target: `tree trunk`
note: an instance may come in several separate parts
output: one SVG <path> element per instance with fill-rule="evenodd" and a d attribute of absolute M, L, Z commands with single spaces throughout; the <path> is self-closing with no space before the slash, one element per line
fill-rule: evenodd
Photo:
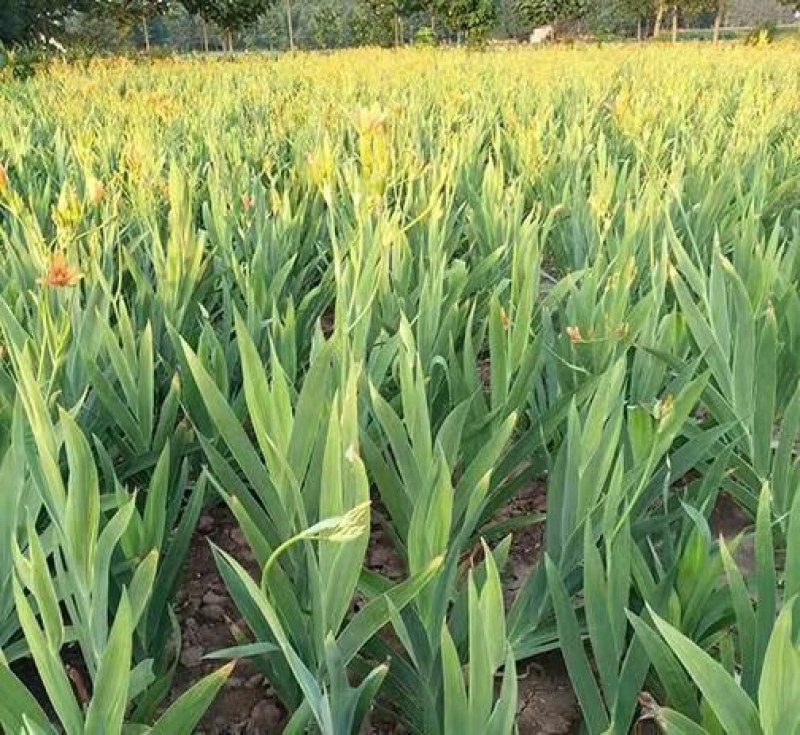
<path fill-rule="evenodd" d="M 637 41 L 640 42 L 642 41 L 642 21 L 641 17 L 637 17 Z"/>
<path fill-rule="evenodd" d="M 286 0 L 286 9 L 287 27 L 289 46 L 290 51 L 294 51 L 293 23 L 292 17 L 292 13 L 291 0 Z"/>
<path fill-rule="evenodd" d="M 713 34 L 712 39 L 714 44 L 718 44 L 719 41 L 720 31 L 724 18 L 725 12 L 725 0 L 718 0 L 716 12 L 713 27 Z"/>
<path fill-rule="evenodd" d="M 437 21 L 436 12 L 432 10 L 431 17 L 431 32 L 434 37 L 436 33 L 436 19 Z"/>
<path fill-rule="evenodd" d="M 399 15 L 395 12 L 394 19 L 394 43 L 395 47 L 399 47 L 400 43 L 399 38 Z"/>
<path fill-rule="evenodd" d="M 142 26 L 144 39 L 145 51 L 147 54 L 150 50 L 150 44 L 149 29 L 148 25 L 147 16 L 143 14 L 142 19 Z"/>
<path fill-rule="evenodd" d="M 672 14 L 672 43 L 677 43 L 678 31 L 678 9 L 677 5 L 673 5 Z"/>
<path fill-rule="evenodd" d="M 659 0 L 656 11 L 655 20 L 654 18 L 653 37 L 654 39 L 658 39 L 660 36 L 662 23 L 665 10 L 665 4 L 664 0 Z"/>
<path fill-rule="evenodd" d="M 209 43 L 208 26 L 206 20 L 201 15 L 201 19 L 200 17 L 202 31 L 204 52 L 207 54 L 209 53 Z"/>
<path fill-rule="evenodd" d="M 233 34 L 232 29 L 228 28 L 226 33 L 227 39 L 228 52 L 233 54 L 234 48 Z"/>

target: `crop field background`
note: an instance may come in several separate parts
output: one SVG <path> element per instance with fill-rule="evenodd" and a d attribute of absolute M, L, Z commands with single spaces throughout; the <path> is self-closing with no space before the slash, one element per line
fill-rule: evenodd
<path fill-rule="evenodd" d="M 0 726 L 5 733 L 411 733 L 431 735 L 576 732 L 777 735 L 800 732 L 800 289 L 800 46 L 705 48 L 690 43 L 469 52 L 462 50 L 355 50 L 328 55 L 99 61 L 51 67 L 30 81 L 0 80 Z"/>

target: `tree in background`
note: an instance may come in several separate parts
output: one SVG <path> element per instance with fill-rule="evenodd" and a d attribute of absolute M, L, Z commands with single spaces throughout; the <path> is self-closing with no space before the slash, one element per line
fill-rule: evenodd
<path fill-rule="evenodd" d="M 667 8 L 667 4 L 666 0 L 657 0 L 653 29 L 653 38 L 656 39 L 660 37 L 663 21 Z"/>
<path fill-rule="evenodd" d="M 128 31 L 137 26 L 141 26 L 145 50 L 149 53 L 151 42 L 150 25 L 153 19 L 169 11 L 169 0 L 104 0 L 99 5 L 101 12 L 111 17 L 119 27 Z"/>
<path fill-rule="evenodd" d="M 654 0 L 606 0 L 602 2 L 594 3 L 587 17 L 588 24 L 593 31 L 600 34 L 629 35 L 635 30 L 637 40 L 642 40 L 645 34 L 645 28 L 654 11 Z"/>
<path fill-rule="evenodd" d="M 715 44 L 719 42 L 720 30 L 725 20 L 728 8 L 728 0 L 716 0 L 716 10 L 714 18 L 712 39 Z"/>
<path fill-rule="evenodd" d="M 712 30 L 712 39 L 715 44 L 719 41 L 719 34 L 726 17 L 729 6 L 729 0 L 680 0 L 680 7 L 684 20 L 691 19 L 696 22 L 699 19 L 704 27 L 710 19 Z"/>
<path fill-rule="evenodd" d="M 343 10 L 341 5 L 335 5 L 329 0 L 323 0 L 310 9 L 309 20 L 309 31 L 315 45 L 319 48 L 333 48 L 341 43 L 343 36 Z"/>
<path fill-rule="evenodd" d="M 189 14 L 195 16 L 200 19 L 203 38 L 203 45 L 205 53 L 209 53 L 209 41 L 208 24 L 213 21 L 209 8 L 211 4 L 208 0 L 179 0 Z"/>
<path fill-rule="evenodd" d="M 714 42 L 718 42 L 720 29 L 724 20 L 728 5 L 728 0 L 673 0 L 671 7 L 671 35 L 673 43 L 677 42 L 679 25 L 681 21 L 685 22 L 689 19 L 701 19 L 703 27 L 707 27 L 708 22 L 713 18 L 712 24 L 713 28 L 712 35 Z"/>
<path fill-rule="evenodd" d="M 394 46 L 401 46 L 404 41 L 404 19 L 425 8 L 421 0 L 365 0 L 361 9 L 364 21 L 369 22 L 370 17 L 380 24 L 384 24 L 386 20 L 390 19 Z"/>
<path fill-rule="evenodd" d="M 471 43 L 483 41 L 496 20 L 496 12 L 493 0 L 450 0 L 444 8 L 444 18 L 448 26 L 458 34 L 464 34 Z"/>
<path fill-rule="evenodd" d="M 254 23 L 267 11 L 272 4 L 272 0 L 180 0 L 187 11 L 200 17 L 205 23 L 214 22 L 223 32 L 223 47 L 227 47 L 228 51 L 233 51 L 233 34 Z"/>
<path fill-rule="evenodd" d="M 387 3 L 379 2 L 372 0 L 357 0 L 352 9 L 350 16 L 350 41 L 356 45 L 366 45 L 391 46 L 396 40 L 396 28 L 394 8 Z"/>
<path fill-rule="evenodd" d="M 519 0 L 517 8 L 520 18 L 533 26 L 540 26 L 557 22 L 576 20 L 585 17 L 590 8 L 590 0 Z"/>
<path fill-rule="evenodd" d="M 48 37 L 62 35 L 66 18 L 78 11 L 87 10 L 95 4 L 94 0 L 0 0 L 0 43 L 6 44 L 21 43 L 33 40 L 40 36 Z"/>
<path fill-rule="evenodd" d="M 652 16 L 654 9 L 654 0 L 615 0 L 621 14 L 625 17 L 626 22 L 635 22 L 637 40 L 642 40 L 645 34 L 644 27 L 648 19 Z"/>

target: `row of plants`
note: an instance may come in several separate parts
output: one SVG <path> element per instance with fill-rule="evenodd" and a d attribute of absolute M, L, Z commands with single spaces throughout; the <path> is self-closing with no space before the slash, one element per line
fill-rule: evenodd
<path fill-rule="evenodd" d="M 782 733 L 797 730 L 798 652 L 794 608 L 799 589 L 800 248 L 797 60 L 773 49 L 514 51 L 487 57 L 423 50 L 241 60 L 213 67 L 194 61 L 54 69 L 49 77 L 0 88 L 0 331 L 0 444 L 6 498 L 0 559 L 0 726 L 7 732 L 192 733 L 238 660 L 251 660 L 286 711 L 284 732 L 357 733 L 376 712 L 417 734 L 515 731 L 519 662 L 560 649 L 589 733 L 624 733 L 644 717 L 670 733 Z M 225 504 L 251 549 L 259 574 L 217 547 L 215 563 L 242 620 L 232 630 L 235 646 L 209 653 L 221 666 L 180 697 L 172 695 L 182 642 L 173 605 L 195 526 L 204 507 Z M 544 530 L 543 554 L 525 560 L 526 578 L 513 596 L 505 583 L 518 532 L 537 525 Z M 753 521 L 736 538 L 715 538 L 709 518 L 724 494 Z M 404 572 L 394 579 L 367 563 L 373 528 L 381 528 Z M 508 516 L 503 510 L 535 485 L 546 487 L 545 511 Z M 36 696 L 20 665 L 31 659 L 46 694 Z"/>

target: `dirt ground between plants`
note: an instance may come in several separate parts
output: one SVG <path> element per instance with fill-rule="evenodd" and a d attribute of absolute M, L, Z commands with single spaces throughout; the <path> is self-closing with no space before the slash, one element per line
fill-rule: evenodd
<path fill-rule="evenodd" d="M 187 560 L 185 574 L 178 596 L 177 612 L 183 633 L 183 651 L 173 690 L 173 698 L 220 663 L 203 660 L 205 654 L 234 644 L 230 626 L 243 624 L 228 596 L 213 560 L 210 543 L 222 547 L 255 573 L 254 564 L 241 531 L 225 507 L 210 509 L 202 516 Z M 565 735 L 575 732 L 579 719 L 579 712 L 563 663 L 558 655 L 552 654 L 533 661 L 519 663 L 519 728 L 522 735 Z M 263 679 L 249 663 L 241 662 L 199 726 L 198 735 L 268 735 L 281 732 L 286 719 L 285 713 Z M 532 565 L 541 554 L 543 530 L 540 524 L 517 531 L 512 546 L 506 578 L 508 592 L 512 594 L 523 581 Z M 401 564 L 378 522 L 373 525 L 367 561 L 369 566 L 391 577 L 400 577 L 403 572 Z M 516 499 L 500 513 L 498 519 L 507 519 L 520 514 L 541 511 L 544 507 L 543 488 L 533 488 Z M 403 733 L 402 729 L 387 723 L 373 723 L 371 733 Z"/>
<path fill-rule="evenodd" d="M 257 575 L 257 571 L 242 533 L 225 507 L 210 509 L 201 517 L 187 561 L 185 574 L 178 596 L 177 610 L 183 634 L 183 649 L 172 695 L 177 696 L 201 676 L 220 664 L 203 660 L 205 654 L 234 644 L 230 626 L 243 624 L 228 596 L 213 560 L 210 543 L 225 549 Z M 556 653 L 519 664 L 519 730 L 522 735 L 570 735 L 578 731 L 581 716 L 562 659 Z M 241 662 L 200 725 L 197 735 L 268 735 L 281 732 L 287 716 L 260 674 L 248 662 Z M 536 524 L 515 532 L 505 577 L 506 590 L 510 599 L 520 586 L 543 551 L 543 524 Z M 367 558 L 368 565 L 391 578 L 403 576 L 402 564 L 384 533 L 377 512 Z M 713 531 L 732 538 L 750 524 L 746 515 L 726 495 L 721 497 L 710 519 Z M 544 511 L 546 491 L 543 484 L 532 486 L 499 512 L 496 520 L 508 520 L 523 514 L 536 514 Z M 402 729 L 386 723 L 373 723 L 371 733 L 403 733 Z M 743 549 L 745 558 L 749 550 Z"/>
<path fill-rule="evenodd" d="M 204 660 L 206 654 L 235 644 L 231 631 L 233 624 L 246 628 L 231 601 L 215 566 L 211 549 L 212 543 L 229 552 L 257 577 L 257 570 L 242 533 L 225 506 L 208 510 L 202 515 L 192 542 L 177 599 L 177 612 L 183 636 L 181 657 L 170 699 L 174 699 L 202 676 L 219 666 L 219 662 Z M 573 735 L 580 726 L 580 714 L 562 659 L 555 653 L 518 664 L 519 690 L 518 727 L 521 735 Z M 240 662 L 196 731 L 198 735 L 269 735 L 282 732 L 287 715 L 262 677 L 249 662 Z M 515 532 L 504 580 L 508 597 L 512 597 L 542 553 L 544 525 L 536 524 Z M 381 528 L 379 512 L 376 508 L 367 559 L 369 566 L 392 578 L 403 576 L 402 564 Z M 752 525 L 746 514 L 723 494 L 712 513 L 710 524 L 713 532 L 731 538 Z M 497 514 L 496 521 L 509 520 L 522 514 L 533 515 L 544 511 L 546 490 L 542 483 L 522 493 Z M 50 713 L 46 694 L 32 662 L 23 659 L 11 666 Z M 744 568 L 752 568 L 753 545 L 748 541 L 739 548 L 737 555 Z M 369 733 L 403 734 L 402 728 L 383 722 L 373 722 Z M 74 657 L 66 650 L 64 660 L 68 665 Z"/>

